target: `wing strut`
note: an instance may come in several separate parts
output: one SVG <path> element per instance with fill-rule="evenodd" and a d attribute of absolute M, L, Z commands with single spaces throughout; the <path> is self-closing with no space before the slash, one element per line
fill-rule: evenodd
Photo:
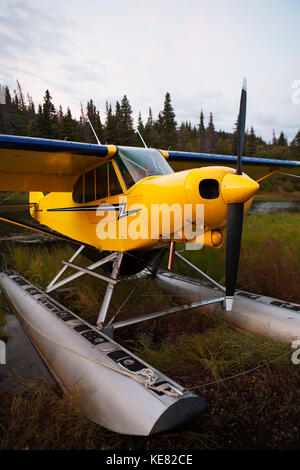
<path fill-rule="evenodd" d="M 80 245 L 84 245 L 88 247 L 92 247 L 91 246 L 66 236 L 53 231 L 49 230 L 46 228 L 40 228 L 32 224 L 28 223 L 23 223 L 13 218 L 0 216 L 0 220 L 9 223 L 25 228 L 45 234 L 68 242 Z"/>

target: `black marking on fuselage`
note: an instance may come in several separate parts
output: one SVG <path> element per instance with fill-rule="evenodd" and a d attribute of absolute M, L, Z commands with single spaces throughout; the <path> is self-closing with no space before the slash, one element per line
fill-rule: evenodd
<path fill-rule="evenodd" d="M 126 202 L 118 204 L 104 204 L 84 206 L 57 208 L 47 209 L 48 212 L 71 212 L 94 211 L 101 211 L 106 212 L 115 211 L 113 212 L 119 211 L 119 216 L 118 214 L 117 220 L 127 216 L 138 212 L 142 210 L 141 208 L 133 210 L 126 211 Z"/>

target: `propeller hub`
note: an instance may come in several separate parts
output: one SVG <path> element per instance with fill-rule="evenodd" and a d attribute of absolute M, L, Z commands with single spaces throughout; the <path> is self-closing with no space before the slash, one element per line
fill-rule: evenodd
<path fill-rule="evenodd" d="M 229 173 L 223 177 L 221 188 L 221 194 L 223 199 L 226 204 L 235 203 L 243 203 L 249 199 L 258 191 L 260 187 L 258 183 L 250 178 L 244 174 L 240 175 Z"/>

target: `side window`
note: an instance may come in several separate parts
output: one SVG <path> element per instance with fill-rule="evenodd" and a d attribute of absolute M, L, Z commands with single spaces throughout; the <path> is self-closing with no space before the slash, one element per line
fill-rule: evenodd
<path fill-rule="evenodd" d="M 83 175 L 81 175 L 77 180 L 73 188 L 73 198 L 74 202 L 78 203 L 82 203 L 83 201 Z"/>
<path fill-rule="evenodd" d="M 111 162 L 109 162 L 108 170 L 109 172 L 109 195 L 111 196 L 120 194 L 123 192 L 120 184 L 116 174 L 113 166 Z"/>
<path fill-rule="evenodd" d="M 107 197 L 108 193 L 108 166 L 109 165 L 105 164 L 95 169 L 96 175 L 96 199 L 99 199 Z"/>
<path fill-rule="evenodd" d="M 94 170 L 92 170 L 84 174 L 84 194 L 85 192 L 84 202 L 89 202 L 95 200 L 95 183 Z"/>
<path fill-rule="evenodd" d="M 77 203 L 85 203 L 115 195 L 121 194 L 123 192 L 115 171 L 111 162 L 109 162 L 85 173 L 78 178 L 73 189 L 73 200 Z"/>

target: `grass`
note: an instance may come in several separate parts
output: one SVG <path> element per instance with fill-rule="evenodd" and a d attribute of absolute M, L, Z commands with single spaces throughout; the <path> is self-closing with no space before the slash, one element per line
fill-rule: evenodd
<path fill-rule="evenodd" d="M 290 346 L 276 343 L 267 338 L 242 333 L 209 313 L 193 310 L 132 327 L 119 333 L 116 339 L 154 366 L 183 385 L 192 388 L 206 399 L 210 409 L 201 419 L 171 433 L 145 438 L 122 436 L 106 430 L 88 420 L 80 410 L 76 393 L 68 397 L 59 395 L 47 384 L 28 384 L 27 391 L 17 395 L 6 394 L 1 396 L 0 421 L 0 449 L 122 449 L 126 450 L 153 449 L 177 450 L 210 449 L 295 449 L 300 447 L 300 417 L 299 398 L 300 367 L 290 363 Z M 299 241 L 300 214 L 259 214 L 246 217 L 238 287 L 300 303 L 298 288 L 300 265 Z M 61 266 L 61 259 L 66 259 L 73 251 L 69 246 L 57 244 L 50 247 L 21 247 L 11 244 L 5 248 L 6 258 L 11 266 L 43 289 Z M 122 283 L 117 286 L 110 311 L 114 314 L 135 289 L 120 313 L 124 319 L 138 309 L 140 315 L 173 304 L 173 299 L 163 295 L 147 280 Z M 59 299 L 90 322 L 95 322 L 104 288 L 96 279 L 84 277 L 71 284 L 77 289 L 60 294 Z M 224 248 L 217 250 L 207 249 L 185 255 L 218 281 L 224 281 Z M 274 359 L 278 360 L 249 373 L 224 382 L 207 385 L 211 382 L 234 375 Z M 175 268 L 188 275 L 195 275 L 178 261 Z M 4 307 L 0 306 L 0 327 L 3 322 Z M 87 264 L 82 257 L 80 263 Z"/>
<path fill-rule="evenodd" d="M 299 248 L 300 232 L 300 213 L 274 213 L 270 214 L 255 214 L 245 217 L 238 282 L 238 288 L 252 292 L 270 296 L 293 302 L 300 303 L 299 281 L 300 265 L 300 252 Z M 222 284 L 225 282 L 225 244 L 219 249 L 214 250 L 205 247 L 201 250 L 186 252 L 184 256 L 209 275 Z M 188 267 L 176 261 L 174 269 L 186 275 L 195 276 Z"/>
<path fill-rule="evenodd" d="M 4 191 L 0 192 L 0 204 L 6 204 L 15 203 L 13 204 L 20 203 L 28 203 L 28 192 L 22 192 L 20 191 L 15 193 L 7 192 L 2 192 Z"/>
<path fill-rule="evenodd" d="M 2 340 L 6 342 L 8 341 L 8 335 L 4 329 L 3 328 L 5 324 L 5 317 L 9 312 L 6 307 L 3 297 L 0 294 L 0 340 Z"/>
<path fill-rule="evenodd" d="M 196 334 L 192 337 L 180 337 L 176 343 L 168 345 L 161 345 L 156 351 L 136 344 L 136 350 L 153 365 L 168 372 L 183 384 L 192 387 L 202 387 L 197 392 L 204 396 L 211 408 L 201 419 L 171 433 L 149 438 L 122 436 L 109 431 L 89 421 L 82 413 L 78 404 L 78 395 L 58 396 L 54 390 L 43 384 L 29 384 L 27 392 L 22 395 L 3 395 L 1 403 L 0 448 L 5 449 L 70 449 L 159 450 L 226 449 L 293 448 L 299 440 L 299 402 L 300 394 L 297 387 L 300 377 L 300 370 L 292 365 L 288 356 L 251 374 L 238 377 L 232 381 L 224 382 L 217 385 L 202 386 L 216 378 L 240 371 L 286 352 L 287 346 L 277 345 L 264 338 L 251 337 L 237 332 L 227 326 L 223 328 L 219 326 L 203 336 L 204 346 Z"/>

